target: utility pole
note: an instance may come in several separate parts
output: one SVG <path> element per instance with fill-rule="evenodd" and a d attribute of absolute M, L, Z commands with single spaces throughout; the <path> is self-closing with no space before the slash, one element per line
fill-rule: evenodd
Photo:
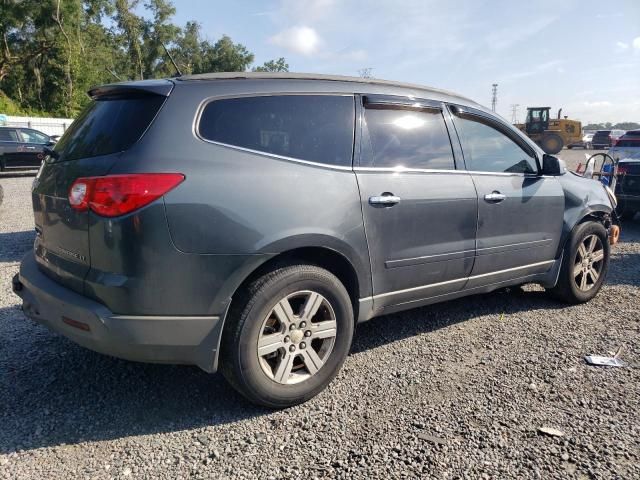
<path fill-rule="evenodd" d="M 497 101 L 497 89 L 498 85 L 499 84 L 496 83 L 492 84 L 492 99 L 491 103 L 492 107 L 492 111 L 494 112 L 496 111 Z"/>
<path fill-rule="evenodd" d="M 512 118 L 511 120 L 512 124 L 517 124 L 518 122 L 518 107 L 521 105 L 519 104 L 513 104 L 511 105 L 512 111 Z"/>

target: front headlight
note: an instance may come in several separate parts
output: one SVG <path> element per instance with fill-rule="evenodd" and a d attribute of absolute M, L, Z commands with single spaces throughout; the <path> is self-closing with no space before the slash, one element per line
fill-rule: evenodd
<path fill-rule="evenodd" d="M 617 199 L 613 191 L 608 186 L 604 186 L 605 189 L 608 195 L 614 209 L 617 207 Z"/>

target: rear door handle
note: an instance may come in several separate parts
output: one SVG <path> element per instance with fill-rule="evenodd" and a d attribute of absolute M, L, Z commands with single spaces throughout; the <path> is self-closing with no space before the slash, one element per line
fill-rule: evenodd
<path fill-rule="evenodd" d="M 497 191 L 493 191 L 493 192 L 484 196 L 485 201 L 492 203 L 499 203 L 505 200 L 506 199 L 506 195 L 501 193 Z"/>
<path fill-rule="evenodd" d="M 385 193 L 379 196 L 373 196 L 369 197 L 369 204 L 373 205 L 392 206 L 400 202 L 402 198 L 389 193 Z"/>

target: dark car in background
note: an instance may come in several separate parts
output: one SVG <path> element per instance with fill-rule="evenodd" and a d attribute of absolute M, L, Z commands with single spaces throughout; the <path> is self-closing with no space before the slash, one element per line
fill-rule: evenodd
<path fill-rule="evenodd" d="M 597 150 L 600 149 L 605 149 L 611 147 L 611 130 L 599 130 L 595 132 L 595 133 L 591 141 L 592 148 Z"/>
<path fill-rule="evenodd" d="M 633 218 L 640 209 L 640 130 L 630 130 L 616 140 L 615 145 L 610 148 L 608 153 L 614 160 L 618 162 L 618 174 L 615 191 L 618 201 L 617 211 L 621 218 L 629 220 Z"/>
<path fill-rule="evenodd" d="M 45 155 L 43 151 L 44 147 L 53 145 L 56 141 L 43 132 L 28 128 L 12 127 L 0 127 L 0 171 L 16 168 L 22 169 L 29 168 L 39 168 Z"/>
<path fill-rule="evenodd" d="M 489 110 L 462 96 L 425 87 L 370 79 L 299 74 L 226 73 L 114 84 L 90 90 L 93 101 L 64 134 L 35 178 L 32 191 L 36 234 L 33 251 L 26 255 L 12 284 L 26 315 L 86 347 L 130 360 L 197 365 L 209 373 L 220 369 L 232 385 L 252 401 L 271 407 L 285 407 L 308 400 L 326 387 L 339 370 L 349 352 L 356 324 L 382 315 L 515 285 L 538 282 L 557 298 L 570 303 L 586 302 L 597 294 L 607 274 L 613 198 L 600 182 L 569 173 L 559 159 L 546 154 L 520 131 Z"/>

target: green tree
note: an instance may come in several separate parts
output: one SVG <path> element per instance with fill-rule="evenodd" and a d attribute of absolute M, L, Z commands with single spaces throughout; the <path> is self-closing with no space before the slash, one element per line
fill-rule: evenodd
<path fill-rule="evenodd" d="M 165 56 L 164 47 L 171 44 L 176 41 L 181 30 L 179 27 L 169 22 L 171 18 L 175 13 L 175 8 L 168 0 L 149 0 L 145 5 L 146 9 L 150 12 L 152 16 L 151 20 L 144 22 L 143 29 L 143 52 L 144 74 L 145 78 L 164 77 L 169 76 L 175 73 L 173 66 L 170 65 L 164 57 Z"/>
<path fill-rule="evenodd" d="M 165 46 L 175 59 L 182 73 L 194 73 L 248 70 L 255 56 L 243 45 L 224 35 L 214 43 L 203 38 L 200 25 L 194 21 L 187 22 L 183 28 L 171 22 L 176 10 L 170 0 L 105 0 L 0 0 L 0 109 L 14 113 L 73 116 L 90 101 L 85 92 L 93 85 L 125 80 L 166 77 L 175 74 L 175 69 L 165 52 Z M 283 57 L 256 67 L 256 71 L 285 71 L 289 68 Z"/>
<path fill-rule="evenodd" d="M 289 72 L 289 66 L 284 57 L 280 57 L 279 59 L 275 60 L 270 60 L 266 62 L 261 66 L 254 67 L 252 70 L 255 72 Z"/>

